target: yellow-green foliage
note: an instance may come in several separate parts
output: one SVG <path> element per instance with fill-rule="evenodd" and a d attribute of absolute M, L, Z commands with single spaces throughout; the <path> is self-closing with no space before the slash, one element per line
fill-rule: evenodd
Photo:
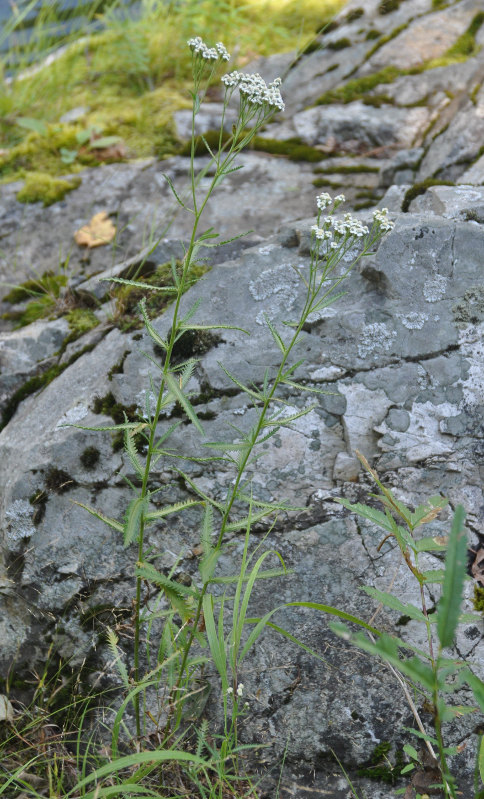
<path fill-rule="evenodd" d="M 26 175 L 24 185 L 17 194 L 17 201 L 25 203 L 32 203 L 42 201 L 44 206 L 48 206 L 63 199 L 66 194 L 79 186 L 82 182 L 80 178 L 75 177 L 70 180 L 59 179 L 42 172 L 31 172 Z"/>
<path fill-rule="evenodd" d="M 185 40 L 196 33 L 211 43 L 221 38 L 220 20 L 223 19 L 223 39 L 229 50 L 249 54 L 249 58 L 304 47 L 340 8 L 344 0 L 231 0 L 198 0 L 194 2 L 172 3 L 150 2 L 139 16 L 121 20 L 108 13 L 99 19 L 106 22 L 106 29 L 72 45 L 55 61 L 35 74 L 6 86 L 0 86 L 0 149 L 10 148 L 0 158 L 0 180 L 13 180 L 21 177 L 21 170 L 33 170 L 58 175 L 74 172 L 82 166 L 96 164 L 96 153 L 82 151 L 71 165 L 63 164 L 60 149 L 79 150 L 75 133 L 97 124 L 105 135 L 119 135 L 125 143 L 130 157 L 161 156 L 172 154 L 177 147 L 171 120 L 174 111 L 187 106 L 187 89 L 191 74 L 191 56 Z M 30 133 L 15 123 L 19 117 L 28 117 L 48 124 L 47 135 Z M 87 109 L 81 125 L 59 125 L 58 121 L 65 112 L 80 105 Z M 235 57 L 231 66 L 243 66 Z"/>
<path fill-rule="evenodd" d="M 484 589 L 476 584 L 474 587 L 474 594 L 473 603 L 475 610 L 479 611 L 484 614 Z"/>
<path fill-rule="evenodd" d="M 83 335 L 95 327 L 99 325 L 99 320 L 90 308 L 74 308 L 65 315 L 71 331 L 69 338 L 71 341 Z"/>
<path fill-rule="evenodd" d="M 316 105 L 336 103 L 341 103 L 345 104 L 363 98 L 365 94 L 381 84 L 386 84 L 391 83 L 398 77 L 405 72 L 393 66 L 387 66 L 381 70 L 370 75 L 351 80 L 341 86 L 326 92 L 317 100 Z"/>

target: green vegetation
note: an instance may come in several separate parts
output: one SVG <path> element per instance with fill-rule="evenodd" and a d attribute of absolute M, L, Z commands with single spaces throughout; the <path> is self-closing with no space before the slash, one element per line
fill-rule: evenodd
<path fill-rule="evenodd" d="M 173 285 L 173 268 L 179 274 L 182 267 L 181 261 L 172 264 L 168 262 L 159 266 L 151 275 L 143 276 L 142 280 L 145 286 L 153 286 L 153 291 L 139 286 L 125 284 L 117 286 L 112 290 L 112 296 L 115 305 L 112 322 L 124 332 L 142 328 L 143 320 L 139 311 L 139 304 L 141 300 L 145 300 L 145 307 L 151 316 L 157 316 L 172 302 L 172 296 L 168 293 L 157 291 L 156 287 L 168 287 Z M 205 263 L 193 263 L 190 270 L 190 279 L 186 286 L 185 291 L 204 274 L 209 270 L 210 266 Z"/>
<path fill-rule="evenodd" d="M 44 206 L 48 206 L 63 199 L 66 194 L 76 188 L 81 184 L 81 179 L 74 177 L 69 181 L 53 177 L 46 173 L 38 172 L 28 172 L 25 177 L 25 181 L 24 185 L 17 194 L 17 201 L 27 203 L 43 202 Z"/>
<path fill-rule="evenodd" d="M 388 84 L 394 81 L 404 73 L 404 71 L 393 66 L 387 66 L 380 70 L 367 76 L 351 80 L 341 86 L 326 92 L 316 101 L 315 105 L 319 105 L 335 103 L 341 103 L 346 104 L 354 101 L 363 99 L 367 93 L 376 87 L 382 84 Z"/>
<path fill-rule="evenodd" d="M 346 14 L 346 22 L 350 23 L 359 19 L 365 14 L 364 9 L 360 7 L 356 7 L 358 8 L 353 9 Z"/>
<path fill-rule="evenodd" d="M 177 147 L 172 120 L 174 110 L 187 107 L 187 88 L 191 72 L 191 58 L 185 42 L 195 31 L 209 40 L 220 38 L 220 19 L 223 18 L 224 40 L 229 50 L 250 49 L 253 56 L 296 49 L 300 51 L 314 41 L 314 32 L 322 29 L 341 6 L 344 0 L 288 0 L 281 2 L 262 0 L 228 4 L 222 0 L 192 0 L 182 3 L 168 3 L 157 0 L 144 4 L 139 14 L 129 11 L 116 15 L 100 0 L 86 1 L 84 11 L 89 20 L 96 18 L 102 29 L 98 32 L 90 32 L 83 42 L 69 39 L 67 48 L 54 63 L 33 75 L 0 86 L 0 180 L 16 180 L 33 171 L 59 176 L 107 160 L 88 146 L 79 147 L 78 135 L 94 126 L 100 128 L 103 137 L 120 137 L 124 147 L 106 159 L 119 160 L 123 157 L 163 157 L 173 154 Z M 26 67 L 29 59 L 40 59 L 48 42 L 42 26 L 50 30 L 55 26 L 51 4 L 45 0 L 43 12 L 38 15 L 38 31 L 32 38 L 38 49 L 24 54 Z M 83 118 L 71 124 L 60 124 L 59 119 L 68 111 L 79 106 L 86 109 Z M 23 63 L 20 51 L 16 56 Z"/>
<path fill-rule="evenodd" d="M 260 136 L 254 136 L 248 149 L 257 151 L 286 156 L 291 160 L 296 161 L 318 162 L 327 157 L 322 151 L 304 143 L 298 137 L 294 137 L 284 140 L 272 139 Z M 219 131 L 208 131 L 202 136 L 198 136 L 195 142 L 195 155 L 207 155 L 208 153 L 206 146 L 203 140 L 204 138 L 211 149 L 218 147 L 219 137 Z M 180 150 L 180 154 L 184 156 L 189 157 L 191 153 L 191 146 L 190 142 L 186 142 Z M 225 131 L 222 137 L 222 141 L 225 145 L 232 137 Z"/>
<path fill-rule="evenodd" d="M 397 749 L 393 764 L 389 757 L 392 747 L 391 742 L 382 742 L 376 746 L 368 762 L 363 766 L 359 768 L 357 773 L 362 776 L 381 782 L 394 785 L 401 775 L 402 770 L 406 764 L 403 750 Z"/>
<path fill-rule="evenodd" d="M 378 13 L 382 15 L 388 14 L 399 9 L 400 4 L 400 0 L 381 0 L 378 7 Z"/>
<path fill-rule="evenodd" d="M 3 314 L 3 318 L 12 320 L 16 322 L 16 327 L 22 327 L 40 319 L 54 316 L 61 308 L 62 303 L 61 298 L 63 292 L 67 285 L 68 279 L 64 271 L 56 274 L 51 270 L 47 270 L 41 277 L 29 279 L 23 283 L 16 286 L 4 297 L 4 302 L 12 304 L 23 303 L 26 299 L 30 300 L 25 307 L 20 310 L 8 311 Z"/>
<path fill-rule="evenodd" d="M 96 447 L 92 446 L 87 446 L 83 451 L 80 456 L 81 463 L 86 470 L 93 470 L 99 461 L 100 457 L 100 451 Z"/>
<path fill-rule="evenodd" d="M 372 40 L 379 39 L 381 35 L 381 32 L 376 29 L 369 29 L 366 34 L 365 39 L 369 41 Z"/>
<path fill-rule="evenodd" d="M 332 50 L 341 50 L 351 46 L 352 43 L 350 39 L 346 37 L 342 38 L 334 41 L 328 42 L 326 46 Z"/>
<path fill-rule="evenodd" d="M 357 163 L 353 165 L 338 165 L 322 167 L 318 167 L 314 169 L 314 173 L 329 174 L 349 174 L 372 173 L 379 173 L 380 169 L 378 166 L 372 166 L 360 163 Z"/>
<path fill-rule="evenodd" d="M 431 178 L 428 178 L 420 182 L 415 183 L 412 187 L 407 190 L 404 196 L 401 207 L 402 212 L 408 212 L 411 203 L 416 197 L 425 193 L 430 186 L 443 185 L 455 185 L 453 182 Z"/>
<path fill-rule="evenodd" d="M 475 610 L 480 612 L 484 614 L 484 588 L 476 584 L 474 587 L 474 591 L 473 604 Z"/>

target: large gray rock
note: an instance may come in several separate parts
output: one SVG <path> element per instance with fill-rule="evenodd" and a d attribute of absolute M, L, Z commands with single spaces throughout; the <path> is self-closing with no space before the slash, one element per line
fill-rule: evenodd
<path fill-rule="evenodd" d="M 300 599 L 331 604 L 369 619 L 375 606 L 359 589 L 365 583 L 385 590 L 397 566 L 394 588 L 407 601 L 418 602 L 418 591 L 398 564 L 392 545 L 375 550 L 382 536 L 369 524 L 357 523 L 331 500 L 341 494 L 355 500 L 366 495 L 365 480 L 353 461 L 355 447 L 363 451 L 402 500 L 415 504 L 438 491 L 468 508 L 468 532 L 482 530 L 484 500 L 479 470 L 482 432 L 482 355 L 479 345 L 484 317 L 476 318 L 475 295 L 479 280 L 484 233 L 480 224 L 405 213 L 372 257 L 352 273 L 344 300 L 309 327 L 293 357 L 306 359 L 295 377 L 330 393 L 317 399 L 317 408 L 267 441 L 255 466 L 249 470 L 256 497 L 283 497 L 307 510 L 282 518 L 265 543 L 279 551 L 295 574 L 274 584 L 261 583 L 254 596 L 254 612 L 260 614 L 279 604 Z M 2 668 L 39 659 L 53 637 L 61 654 L 79 663 L 102 645 L 95 621 L 88 629 L 81 623 L 91 607 L 129 607 L 134 555 L 123 547 L 118 534 L 88 514 L 74 502 L 87 503 L 121 519 L 127 498 L 122 476 L 135 477 L 122 451 L 113 451 L 110 435 L 79 430 L 64 424 L 94 425 L 111 420 L 93 413 L 93 398 L 111 392 L 122 405 L 142 408 L 153 367 L 142 353 L 152 351 L 149 337 L 112 331 L 36 396 L 25 401 L 0 436 L 1 530 L 2 543 L 1 604 Z M 240 673 L 252 711 L 244 727 L 243 740 L 272 744 L 272 758 L 280 757 L 288 741 L 288 761 L 296 770 L 320 769 L 315 785 L 345 796 L 341 780 L 323 775 L 334 750 L 350 772 L 369 761 L 379 741 L 402 745 L 401 720 L 411 724 L 409 712 L 386 668 L 342 644 L 328 629 L 326 616 L 293 609 L 280 613 L 279 623 L 322 655 L 321 663 L 271 633 L 251 655 Z M 254 409 L 216 364 L 225 362 L 243 382 L 262 380 L 266 366 L 273 375 L 280 355 L 264 324 L 264 312 L 277 324 L 299 313 L 304 288 L 291 266 L 304 270 L 310 218 L 220 264 L 182 299 L 182 313 L 199 295 L 203 302 L 194 320 L 238 324 L 250 330 L 251 338 L 227 330 L 200 359 L 190 386 L 208 441 L 236 435 L 231 426 L 246 430 L 256 418 Z M 150 529 L 148 542 L 160 553 L 159 566 L 196 576 L 199 514 L 194 510 Z M 221 498 L 234 476 L 227 464 L 188 465 L 186 469 L 201 488 Z M 173 464 L 169 459 L 158 464 L 152 476 L 170 502 L 190 495 L 173 481 Z M 177 453 L 204 454 L 203 442 L 191 427 L 181 426 L 169 442 Z M 419 625 L 396 628 L 397 616 L 383 613 L 379 622 L 421 646 Z M 221 573 L 231 573 L 242 543 L 235 538 L 220 563 Z M 98 461 L 88 469 L 81 458 L 87 447 L 98 448 Z M 455 726 L 454 740 L 471 739 L 472 724 Z M 170 311 L 153 322 L 163 336 L 170 326 Z M 295 410 L 307 400 L 289 389 L 286 399 Z M 465 655 L 477 661 L 481 649 L 474 644 Z M 160 422 L 160 433 L 173 423 L 168 416 Z M 432 524 L 437 533 L 448 526 L 437 520 Z M 467 766 L 455 764 L 465 782 Z M 429 567 L 440 562 L 428 556 Z"/>

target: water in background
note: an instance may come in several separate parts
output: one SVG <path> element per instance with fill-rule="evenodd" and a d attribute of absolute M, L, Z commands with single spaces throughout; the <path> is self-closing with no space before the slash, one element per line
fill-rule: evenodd
<path fill-rule="evenodd" d="M 12 8 L 16 7 L 20 12 L 32 4 L 27 0 L 0 0 L 0 58 L 3 62 L 9 52 L 9 57 L 6 64 L 6 75 L 14 74 L 17 67 L 43 58 L 65 43 L 66 39 L 77 32 L 81 35 L 101 28 L 100 20 L 92 19 L 93 7 L 98 14 L 114 6 L 114 13 L 124 16 L 128 13 L 135 15 L 141 4 L 140 0 L 37 0 L 34 6 L 22 20 L 14 32 L 7 35 L 9 21 L 12 17 Z M 47 7 L 52 14 L 52 18 L 48 26 L 42 26 L 42 48 L 35 44 L 36 29 L 35 24 L 41 9 Z"/>

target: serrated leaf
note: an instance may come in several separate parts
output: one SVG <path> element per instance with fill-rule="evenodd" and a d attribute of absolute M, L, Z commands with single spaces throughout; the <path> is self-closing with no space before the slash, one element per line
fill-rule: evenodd
<path fill-rule="evenodd" d="M 175 188 L 172 180 L 166 173 L 162 173 L 163 176 L 167 182 L 176 200 L 179 204 L 182 207 L 187 210 L 191 211 L 181 199 L 178 195 Z"/>
<path fill-rule="evenodd" d="M 452 646 L 459 618 L 464 583 L 466 575 L 467 557 L 467 540 L 465 531 L 463 527 L 465 516 L 464 508 L 459 504 L 455 511 L 451 529 L 445 564 L 445 573 L 441 598 L 437 610 L 437 633 L 442 648 Z"/>
<path fill-rule="evenodd" d="M 142 423 L 138 422 L 129 422 L 116 425 L 100 426 L 87 426 L 76 424 L 63 424 L 58 427 L 73 427 L 79 429 L 94 431 L 114 431 L 130 429 L 139 428 Z"/>
<path fill-rule="evenodd" d="M 75 504 L 81 507 L 100 520 L 119 532 L 124 532 L 124 525 L 117 521 L 110 518 L 90 507 L 81 502 L 75 501 L 74 505 Z"/>
<path fill-rule="evenodd" d="M 417 552 L 445 551 L 447 547 L 447 542 L 443 543 L 439 538 L 435 536 L 428 536 L 416 540 L 414 545 L 416 553 Z"/>
<path fill-rule="evenodd" d="M 99 281 L 112 282 L 127 285 L 134 287 L 142 288 L 151 291 L 155 291 L 167 293 L 176 293 L 176 289 L 173 287 L 168 287 L 156 286 L 149 284 L 133 280 L 114 277 L 108 277 L 104 278 L 99 278 Z"/>
<path fill-rule="evenodd" d="M 465 675 L 465 680 L 468 684 L 472 690 L 475 698 L 482 712 L 484 713 L 484 682 L 478 677 L 471 672 L 470 669 L 467 669 Z"/>
<path fill-rule="evenodd" d="M 388 532 L 393 532 L 393 528 L 385 513 L 383 512 L 361 503 L 354 503 L 342 498 L 335 498 L 335 501 L 347 508 L 349 510 L 381 527 Z"/>
<path fill-rule="evenodd" d="M 439 584 L 443 582 L 445 574 L 445 571 L 442 569 L 436 569 L 434 570 L 430 570 L 421 572 L 421 576 L 422 576 L 426 584 Z"/>
<path fill-rule="evenodd" d="M 250 336 L 250 332 L 243 328 L 237 326 L 229 325 L 180 325 L 179 329 L 183 331 L 194 330 L 213 330 L 220 329 L 235 330 L 243 332 Z"/>
<path fill-rule="evenodd" d="M 397 611 L 402 615 L 408 616 L 415 620 L 426 622 L 426 617 L 420 609 L 412 604 L 402 602 L 391 593 L 385 592 L 369 586 L 363 586 L 362 590 L 370 596 L 387 607 Z"/>
<path fill-rule="evenodd" d="M 254 514 L 226 524 L 225 529 L 226 532 L 234 532 L 240 530 L 246 530 L 249 523 L 255 523 L 267 517 L 272 511 L 265 510 L 257 514 Z"/>
<path fill-rule="evenodd" d="M 300 391 L 309 392 L 324 395 L 335 395 L 336 397 L 336 392 L 330 392 L 325 390 L 319 389 L 295 382 L 285 378 L 282 378 L 280 382 L 290 386 Z"/>
<path fill-rule="evenodd" d="M 378 655 L 386 662 L 390 664 L 413 681 L 420 684 L 431 692 L 435 686 L 434 671 L 417 657 L 401 658 L 398 651 L 398 644 L 394 638 L 384 633 L 374 642 L 370 641 L 367 637 L 360 633 L 353 635 L 342 625 L 336 625 L 330 622 L 330 626 L 337 635 L 349 641 L 359 648 L 373 655 Z"/>
<path fill-rule="evenodd" d="M 144 475 L 144 469 L 139 459 L 135 444 L 134 437 L 139 431 L 145 427 L 145 425 L 141 425 L 137 428 L 129 429 L 125 430 L 125 450 L 134 469 L 139 478 L 143 479 Z"/>
<path fill-rule="evenodd" d="M 144 512 L 147 506 L 147 497 L 138 497 L 129 504 L 126 515 L 126 521 L 124 527 L 124 547 L 128 546 L 139 537 L 140 527 Z"/>
<path fill-rule="evenodd" d="M 265 420 L 264 426 L 272 426 L 283 427 L 287 424 L 300 418 L 308 414 L 319 406 L 315 404 L 308 407 L 296 413 L 289 415 L 283 416 L 285 415 L 279 414 L 275 417 L 271 417 Z"/>
<path fill-rule="evenodd" d="M 239 386 L 239 388 L 247 394 L 258 400 L 263 399 L 260 393 L 254 390 L 250 389 L 239 381 L 239 380 L 226 369 L 221 362 L 218 362 L 219 367 L 222 369 L 232 382 Z"/>
<path fill-rule="evenodd" d="M 406 743 L 403 747 L 403 749 L 406 753 L 408 755 L 413 759 L 418 762 L 419 762 L 419 757 L 418 753 L 415 748 L 411 745 Z"/>
<path fill-rule="evenodd" d="M 146 513 L 144 517 L 146 522 L 150 522 L 188 508 L 200 505 L 200 501 L 196 500 L 187 500 L 178 502 L 158 510 Z"/>
<path fill-rule="evenodd" d="M 136 569 L 136 575 L 153 583 L 160 587 L 170 591 L 181 597 L 193 597 L 196 595 L 193 589 L 178 582 L 172 580 L 154 567 L 153 564 L 146 562 L 140 562 Z"/>
<path fill-rule="evenodd" d="M 281 337 L 275 328 L 270 319 L 266 313 L 264 313 L 264 318 L 274 340 L 284 356 L 286 352 L 286 348 L 283 341 Z"/>
<path fill-rule="evenodd" d="M 187 415 L 199 432 L 204 436 L 204 430 L 191 404 L 186 396 L 182 391 L 179 384 L 172 374 L 168 372 L 165 376 L 166 381 L 171 392 L 178 401 L 185 411 Z"/>
<path fill-rule="evenodd" d="M 419 505 L 411 515 L 411 523 L 413 527 L 432 521 L 448 503 L 448 500 L 439 496 L 433 496 L 425 504 Z"/>

